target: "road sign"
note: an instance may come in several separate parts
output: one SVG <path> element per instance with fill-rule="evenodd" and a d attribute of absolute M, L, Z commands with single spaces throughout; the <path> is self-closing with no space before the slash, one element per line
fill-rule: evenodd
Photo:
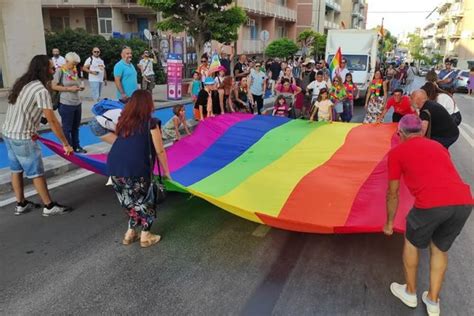
<path fill-rule="evenodd" d="M 260 37 L 261 41 L 266 42 L 268 41 L 270 37 L 270 33 L 266 30 L 262 30 L 260 34 Z"/>
<path fill-rule="evenodd" d="M 149 41 L 153 40 L 152 39 L 152 36 L 150 31 L 148 29 L 144 29 L 143 31 L 145 38 Z"/>

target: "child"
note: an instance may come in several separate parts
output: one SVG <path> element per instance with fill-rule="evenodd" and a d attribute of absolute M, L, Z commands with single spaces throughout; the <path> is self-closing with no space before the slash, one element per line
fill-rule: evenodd
<path fill-rule="evenodd" d="M 334 105 L 335 114 L 334 120 L 339 120 L 343 112 L 343 101 L 347 98 L 347 94 L 344 85 L 342 84 L 342 80 L 339 76 L 335 76 L 333 80 L 333 84 L 329 91 L 330 98 Z"/>
<path fill-rule="evenodd" d="M 289 107 L 284 96 L 283 95 L 279 95 L 276 100 L 273 111 L 272 115 L 275 116 L 284 117 L 288 117 L 289 113 Z"/>
<path fill-rule="evenodd" d="M 328 89 L 329 87 L 326 81 L 323 80 L 324 75 L 322 71 L 318 71 L 316 75 L 316 77 L 314 81 L 310 83 L 307 87 L 308 92 L 307 92 L 309 95 L 309 90 L 312 90 L 312 94 L 311 103 L 312 105 L 317 100 L 321 89 L 324 88 Z"/>
<path fill-rule="evenodd" d="M 181 136 L 180 128 L 184 129 L 187 135 L 191 134 L 187 125 L 185 113 L 185 109 L 183 105 L 174 105 L 173 110 L 174 116 L 166 123 L 162 130 L 163 138 L 171 140 L 174 142 L 180 140 Z"/>
<path fill-rule="evenodd" d="M 346 90 L 347 96 L 347 97 L 343 102 L 343 108 L 342 121 L 345 122 L 350 122 L 352 118 L 353 114 L 353 110 L 354 100 L 358 98 L 359 96 L 359 92 L 357 86 L 353 81 L 352 75 L 351 73 L 347 73 L 345 77 L 344 86 Z"/>
<path fill-rule="evenodd" d="M 189 84 L 189 89 L 188 93 L 191 95 L 193 102 L 196 102 L 198 94 L 202 87 L 201 82 L 199 75 L 200 74 L 196 71 L 194 71 L 193 74 L 193 79 L 190 85 Z"/>
<path fill-rule="evenodd" d="M 315 104 L 313 112 L 311 114 L 310 121 L 314 121 L 314 117 L 317 112 L 318 115 L 318 121 L 323 121 L 332 122 L 333 118 L 333 104 L 329 98 L 328 97 L 328 91 L 326 88 L 322 88 L 319 93 L 318 98 Z"/>

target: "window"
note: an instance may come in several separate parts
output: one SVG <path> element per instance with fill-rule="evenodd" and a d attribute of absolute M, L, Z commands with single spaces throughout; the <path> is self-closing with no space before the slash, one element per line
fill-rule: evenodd
<path fill-rule="evenodd" d="M 98 26 L 97 17 L 91 16 L 86 16 L 85 19 L 85 24 L 87 33 L 92 34 L 98 34 Z"/>
<path fill-rule="evenodd" d="M 287 31 L 285 27 L 281 26 L 278 26 L 276 32 L 277 38 L 280 38 L 287 37 Z"/>
<path fill-rule="evenodd" d="M 112 12 L 111 8 L 99 8 L 97 9 L 99 20 L 99 32 L 102 34 L 111 34 L 112 32 Z"/>
<path fill-rule="evenodd" d="M 255 24 L 251 26 L 250 27 L 250 39 L 253 40 L 258 40 L 258 26 L 259 25 Z"/>
<path fill-rule="evenodd" d="M 50 17 L 51 31 L 56 32 L 60 32 L 65 30 L 65 29 L 70 27 L 70 21 L 68 16 L 52 16 Z"/>

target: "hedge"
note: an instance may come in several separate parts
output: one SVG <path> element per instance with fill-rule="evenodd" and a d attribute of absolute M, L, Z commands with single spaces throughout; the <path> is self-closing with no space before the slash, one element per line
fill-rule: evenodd
<path fill-rule="evenodd" d="M 81 29 L 72 30 L 67 28 L 65 31 L 57 33 L 45 33 L 47 52 L 50 54 L 53 48 L 58 48 L 63 56 L 68 52 L 76 52 L 81 58 L 81 64 L 91 55 L 92 47 L 98 47 L 101 51 L 101 57 L 104 61 L 106 65 L 107 78 L 113 81 L 113 67 L 121 59 L 120 54 L 123 46 L 127 46 L 131 47 L 133 54 L 132 62 L 136 67 L 143 51 L 149 48 L 148 43 L 140 39 L 106 39 L 100 35 L 92 35 Z M 162 84 L 166 83 L 166 76 L 160 62 L 154 65 L 156 84 Z M 138 80 L 141 81 L 141 76 L 138 74 Z"/>

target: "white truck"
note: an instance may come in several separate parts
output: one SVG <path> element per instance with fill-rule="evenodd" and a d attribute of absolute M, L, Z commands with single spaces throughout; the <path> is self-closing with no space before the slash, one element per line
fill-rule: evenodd
<path fill-rule="evenodd" d="M 340 46 L 343 58 L 348 62 L 346 66 L 352 75 L 353 79 L 357 86 L 360 92 L 358 97 L 364 98 L 370 81 L 376 68 L 377 58 L 377 52 L 378 42 L 376 30 L 368 30 L 347 29 L 343 30 L 329 30 L 327 36 L 325 59 L 329 64 Z"/>

